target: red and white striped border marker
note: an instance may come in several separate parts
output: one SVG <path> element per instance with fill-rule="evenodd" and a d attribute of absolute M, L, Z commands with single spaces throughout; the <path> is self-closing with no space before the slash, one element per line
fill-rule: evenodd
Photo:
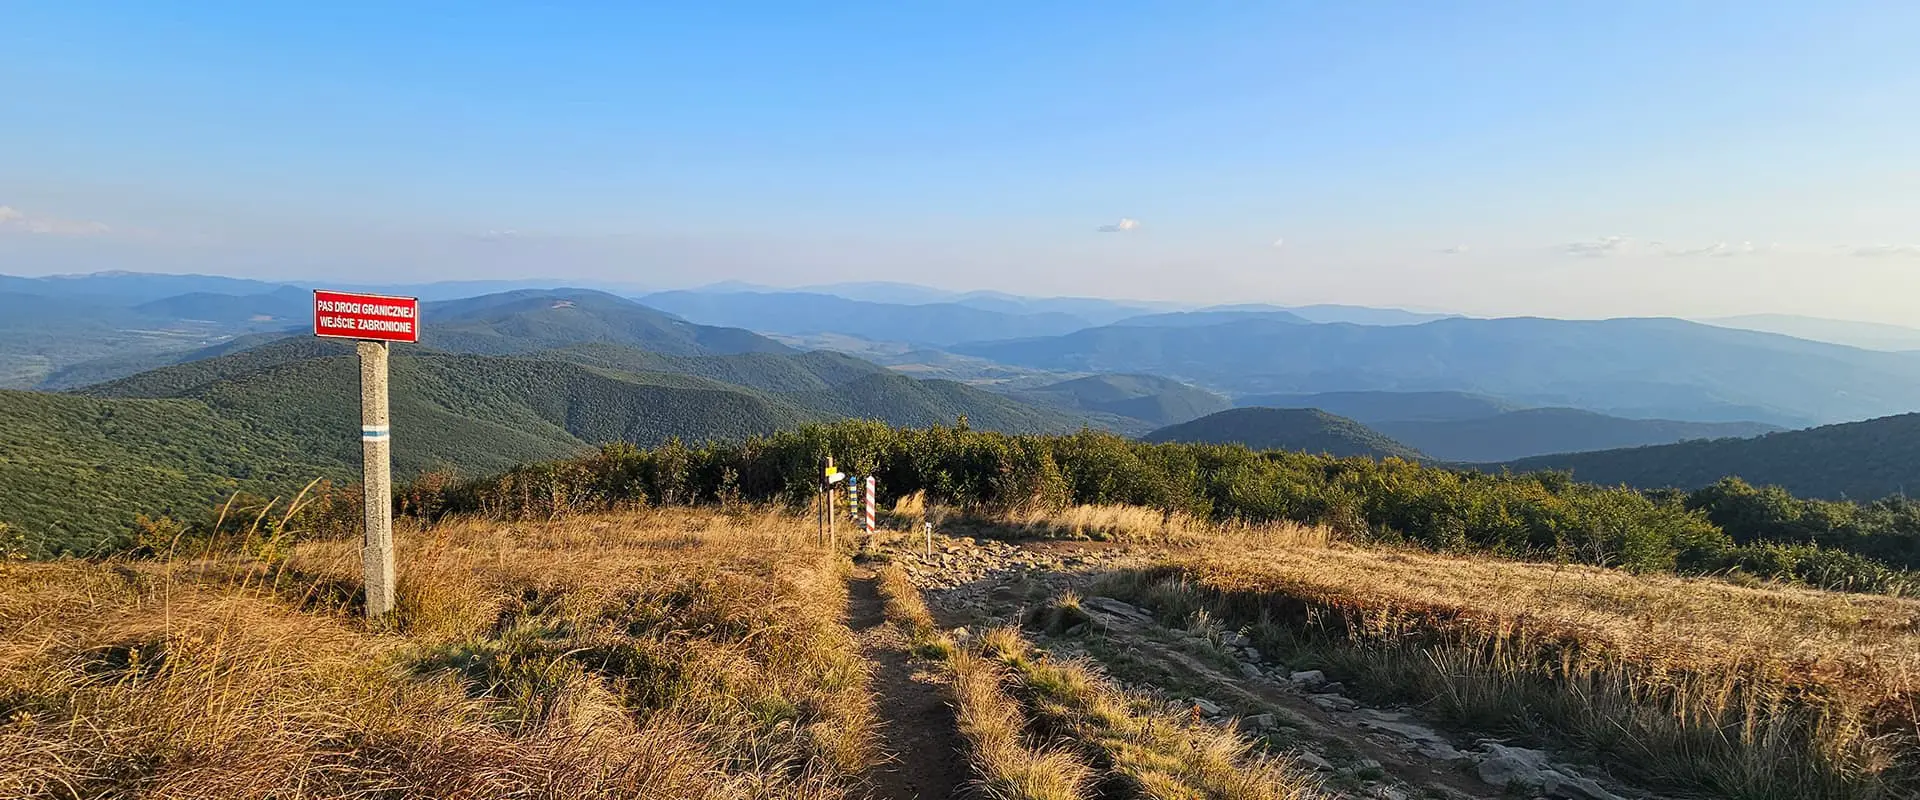
<path fill-rule="evenodd" d="M 875 530 L 875 504 L 876 482 L 874 476 L 868 476 L 865 480 L 865 514 L 864 519 L 865 529 L 868 534 L 872 534 Z"/>

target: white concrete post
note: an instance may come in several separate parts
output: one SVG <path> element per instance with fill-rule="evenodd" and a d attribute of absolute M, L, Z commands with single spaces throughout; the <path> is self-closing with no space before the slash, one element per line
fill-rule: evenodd
<path fill-rule="evenodd" d="M 363 453 L 363 487 L 365 518 L 362 554 L 367 618 L 375 623 L 386 619 L 396 608 L 396 587 L 392 525 L 391 440 L 389 424 L 389 346 L 386 342 L 363 341 L 358 343 L 361 380 L 361 410 Z"/>

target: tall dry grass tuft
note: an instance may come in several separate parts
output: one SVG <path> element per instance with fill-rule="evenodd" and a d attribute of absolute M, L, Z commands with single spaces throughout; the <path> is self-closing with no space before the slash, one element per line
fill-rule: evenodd
<path fill-rule="evenodd" d="M 1016 630 L 1003 628 L 982 636 L 982 652 L 1009 669 L 1047 727 L 1074 741 L 1141 796 L 1159 798 L 1205 797 L 1220 800 L 1305 800 L 1322 796 L 1312 772 L 1280 757 L 1253 753 L 1252 745 L 1232 731 L 1184 719 L 1158 709 L 1150 699 L 1126 693 L 1083 661 L 1053 659 L 1034 652 Z"/>
<path fill-rule="evenodd" d="M 918 656 L 943 663 L 949 676 L 958 729 L 966 741 L 979 795 L 994 800 L 1076 800 L 1083 797 L 1093 778 L 1091 770 L 1067 750 L 1028 743 L 1026 734 L 1027 722 L 1023 708 L 1002 689 L 1003 674 L 998 667 L 975 652 L 961 648 L 939 632 L 921 594 L 905 570 L 890 566 L 878 572 L 878 585 L 888 620 L 906 631 Z"/>
<path fill-rule="evenodd" d="M 918 589 L 905 571 L 897 566 L 888 566 L 878 572 L 878 589 L 883 600 L 885 616 L 906 633 L 911 653 L 928 660 L 941 661 L 950 656 L 955 647 L 954 642 L 938 630 L 934 619 Z"/>
<path fill-rule="evenodd" d="M 916 520 L 925 519 L 927 515 L 927 499 L 925 490 L 918 490 L 897 498 L 891 509 L 891 513 L 897 518 L 909 520 Z"/>
<path fill-rule="evenodd" d="M 282 560 L 258 566 L 230 554 L 215 562 L 0 565 L 0 715 L 0 797 L 236 797 L 841 798 L 871 755 L 872 712 L 865 667 L 844 624 L 843 561 L 805 544 L 804 528 L 779 517 L 660 512 L 527 525 L 457 522 L 402 536 L 401 616 L 397 633 L 369 634 L 353 614 L 358 565 L 352 542 L 295 544 Z"/>
<path fill-rule="evenodd" d="M 1383 700 L 1422 703 L 1473 729 L 1526 735 L 1599 753 L 1641 782 L 1754 798 L 1898 797 L 1915 790 L 1920 740 L 1920 601 L 1775 587 L 1742 587 L 1715 580 L 1632 575 L 1610 570 L 1346 549 L 1207 547 L 1111 580 L 1100 590 L 1150 606 L 1171 622 L 1182 623 L 1199 612 L 1253 627 L 1262 649 L 1297 665 L 1318 665 Z"/>
<path fill-rule="evenodd" d="M 1077 800 L 1085 796 L 1093 778 L 1092 771 L 1069 751 L 1058 747 L 1037 747 L 1026 742 L 1026 719 L 1019 703 L 1002 689 L 1002 670 L 992 661 L 971 651 L 955 651 L 949 660 L 958 727 L 968 743 L 981 795 L 996 800 Z"/>
<path fill-rule="evenodd" d="M 1204 542 L 1228 539 L 1278 546 L 1325 546 L 1332 540 L 1328 529 L 1285 521 L 1251 523 L 1238 520 L 1219 522 L 1196 518 L 1183 513 L 1129 505 L 1079 505 L 1060 508 L 1030 508 L 988 516 L 974 516 L 963 519 L 958 527 L 969 529 L 974 535 L 1009 538 L 1047 538 L 1190 546 Z"/>

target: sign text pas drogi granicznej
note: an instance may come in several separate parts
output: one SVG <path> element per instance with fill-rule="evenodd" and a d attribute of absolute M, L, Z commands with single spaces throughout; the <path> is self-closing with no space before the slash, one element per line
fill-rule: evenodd
<path fill-rule="evenodd" d="M 419 337 L 419 303 L 416 298 L 398 297 L 320 290 L 314 290 L 314 332 L 317 336 L 393 342 L 416 343 Z"/>
<path fill-rule="evenodd" d="M 392 526 L 391 451 L 392 434 L 389 421 L 389 342 L 415 343 L 420 339 L 418 299 L 321 290 L 314 290 L 314 332 L 316 336 L 356 339 L 360 370 L 361 398 L 362 487 L 365 522 L 362 549 L 366 617 L 376 625 L 388 624 L 398 604 Z"/>

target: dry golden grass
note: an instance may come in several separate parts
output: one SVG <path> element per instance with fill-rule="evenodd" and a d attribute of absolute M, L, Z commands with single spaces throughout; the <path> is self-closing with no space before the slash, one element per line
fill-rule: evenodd
<path fill-rule="evenodd" d="M 878 571 L 877 576 L 878 589 L 884 602 L 884 613 L 888 619 L 903 627 L 910 636 L 917 639 L 931 636 L 935 630 L 935 622 L 919 591 L 906 571 L 897 566 L 888 566 Z"/>
<path fill-rule="evenodd" d="M 0 577 L 0 793 L 4 797 L 450 797 L 843 798 L 871 756 L 872 711 L 865 668 L 843 623 L 845 592 L 839 557 L 805 546 L 804 527 L 781 518 L 662 512 L 589 518 L 546 524 L 453 523 L 401 538 L 401 609 L 396 633 L 370 634 L 353 615 L 358 563 L 354 542 L 300 544 L 283 563 L 267 565 L 235 558 L 187 563 L 3 565 Z"/>
<path fill-rule="evenodd" d="M 1325 545 L 1331 540 L 1327 529 L 1284 521 L 1256 524 L 1237 522 L 1219 523 L 1196 519 L 1186 514 L 1136 506 L 1112 505 L 1079 505 L 1056 509 L 1031 509 L 967 521 L 962 524 L 992 529 L 990 535 L 1005 537 L 1025 537 L 1134 542 L 1144 544 L 1194 545 L 1202 542 L 1229 539 L 1272 545 Z"/>
<path fill-rule="evenodd" d="M 1244 622 L 1263 620 L 1280 631 L 1330 631 L 1360 648 L 1344 652 L 1350 666 L 1437 703 L 1468 719 L 1532 714 L 1586 744 L 1634 757 L 1625 762 L 1663 779 L 1757 797 L 1892 796 L 1912 777 L 1920 724 L 1920 601 L 1779 587 L 1744 587 L 1717 580 L 1634 575 L 1603 569 L 1322 547 L 1253 547 L 1226 539 L 1177 554 L 1156 568 L 1118 580 L 1108 588 L 1168 611 L 1202 609 Z M 1559 693 L 1549 694 L 1536 678 L 1549 680 Z"/>
<path fill-rule="evenodd" d="M 1064 748 L 1035 746 L 1026 741 L 1026 718 L 1019 703 L 1003 690 L 1003 671 L 996 663 L 973 652 L 961 650 L 949 657 L 958 728 L 968 743 L 980 793 L 994 800 L 1077 800 L 1084 796 L 1093 779 L 1092 770 Z"/>
<path fill-rule="evenodd" d="M 1092 780 L 1090 768 L 1063 749 L 1030 745 L 1025 734 L 1026 720 L 1023 710 L 1002 688 L 1003 674 L 996 665 L 975 653 L 957 648 L 953 641 L 939 632 L 920 592 L 903 569 L 889 565 L 878 573 L 878 586 L 888 620 L 906 631 L 918 655 L 944 663 L 948 674 L 958 728 L 967 745 L 979 794 L 992 800 L 1078 800 Z"/>
<path fill-rule="evenodd" d="M 980 641 L 983 652 L 1008 668 L 1047 726 L 1078 742 L 1137 795 L 1155 800 L 1305 800 L 1321 796 L 1311 772 L 1276 757 L 1252 753 L 1251 744 L 1230 730 L 1180 718 L 1159 709 L 1151 700 L 1126 693 L 1082 661 L 1054 659 L 1036 654 L 1014 629 L 1004 628 L 988 632 Z"/>

